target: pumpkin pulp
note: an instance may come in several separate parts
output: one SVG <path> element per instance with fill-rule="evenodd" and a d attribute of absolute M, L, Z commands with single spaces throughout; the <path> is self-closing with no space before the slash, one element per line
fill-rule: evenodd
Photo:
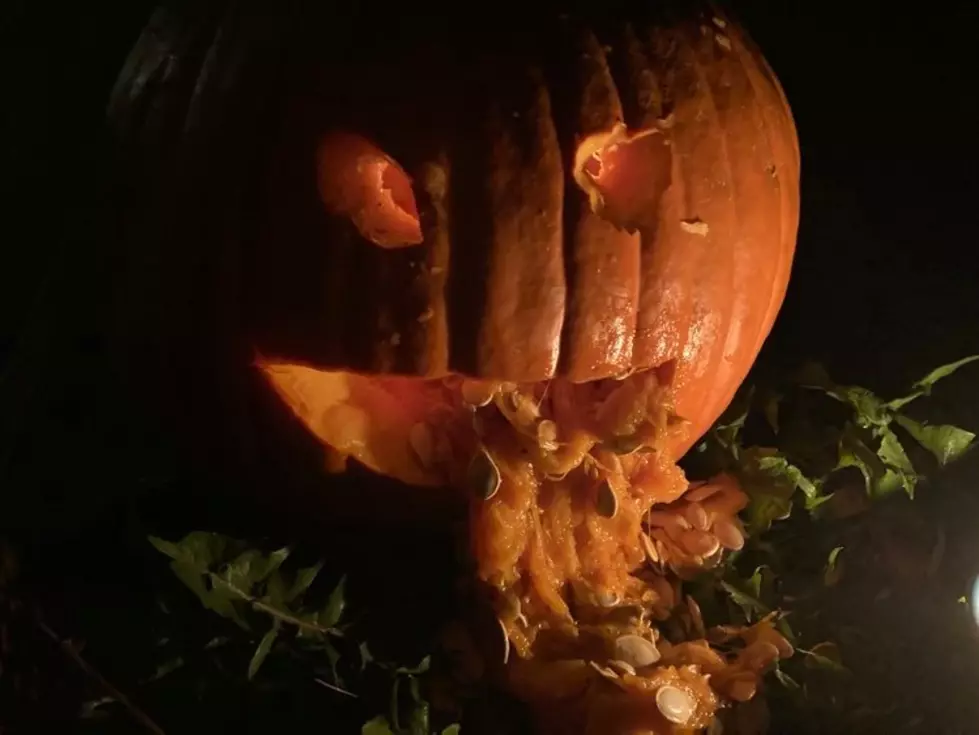
<path fill-rule="evenodd" d="M 674 727 L 700 727 L 708 724 L 722 700 L 754 695 L 760 660 L 767 665 L 787 645 L 772 628 L 761 649 L 748 647 L 734 660 L 727 660 L 706 643 L 701 622 L 689 641 L 670 643 L 660 638 L 657 625 L 684 607 L 676 575 L 710 566 L 728 549 L 739 548 L 744 539 L 736 517 L 747 499 L 730 477 L 690 486 L 670 449 L 686 441 L 687 423 L 672 411 L 671 365 L 616 378 L 577 384 L 561 378 L 529 384 L 471 380 L 456 375 L 437 379 L 367 376 L 264 361 L 260 367 L 282 399 L 334 456 L 353 457 L 373 470 L 415 485 L 464 489 L 470 497 L 470 546 L 477 574 L 488 590 L 505 641 L 506 677 L 516 693 L 550 711 L 556 701 L 576 701 L 582 717 L 604 722 L 614 712 L 623 732 L 674 732 Z M 678 692 L 682 724 L 667 719 L 655 701 L 659 691 Z M 621 640 L 640 637 L 643 653 L 621 652 Z M 611 690 L 595 682 L 615 681 Z"/>

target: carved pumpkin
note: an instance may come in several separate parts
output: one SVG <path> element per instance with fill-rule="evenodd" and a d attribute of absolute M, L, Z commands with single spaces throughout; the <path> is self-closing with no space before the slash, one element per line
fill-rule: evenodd
<path fill-rule="evenodd" d="M 628 669 L 616 691 L 581 700 L 596 673 L 583 662 L 609 659 L 602 647 L 654 635 L 646 614 L 609 638 L 611 608 L 639 604 L 661 618 L 676 604 L 675 577 L 637 572 L 647 558 L 678 569 L 700 566 L 743 541 L 735 516 L 745 498 L 725 477 L 692 491 L 675 462 L 724 410 L 754 360 L 783 300 L 798 226 L 799 153 L 789 108 L 772 72 L 741 30 L 711 8 L 677 13 L 648 2 L 620 19 L 607 11 L 583 16 L 535 11 L 467 33 L 454 16 L 389 28 L 381 18 L 319 45 L 309 22 L 284 45 L 290 51 L 267 87 L 276 89 L 269 147 L 252 156 L 261 174 L 249 200 L 249 228 L 237 231 L 244 308 L 235 322 L 268 384 L 341 469 L 347 456 L 384 475 L 418 486 L 462 486 L 472 493 L 470 538 L 479 576 L 490 587 L 512 657 L 509 682 L 529 700 L 576 701 L 578 726 L 600 733 L 614 712 L 619 732 L 667 732 L 706 725 L 721 700 L 744 698 L 753 667 L 726 663 L 709 650 L 675 648 L 663 665 L 635 650 L 614 660 Z M 202 144 L 191 155 L 217 157 Z M 206 117 L 208 106 L 202 96 L 196 114 Z"/>

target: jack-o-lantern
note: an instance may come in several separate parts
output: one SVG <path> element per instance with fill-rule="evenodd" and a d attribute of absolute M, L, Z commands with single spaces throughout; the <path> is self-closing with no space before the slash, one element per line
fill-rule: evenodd
<path fill-rule="evenodd" d="M 674 572 L 709 564 L 744 541 L 736 516 L 746 498 L 726 477 L 692 489 L 675 462 L 725 409 L 768 335 L 787 285 L 798 223 L 799 154 L 791 114 L 774 75 L 741 30 L 711 6 L 678 12 L 647 2 L 643 8 L 561 13 L 528 8 L 476 28 L 455 15 L 390 19 L 350 17 L 263 26 L 267 98 L 220 117 L 232 141 L 246 109 L 263 116 L 262 148 L 245 152 L 260 174 L 245 200 L 248 225 L 221 229 L 221 243 L 234 242 L 243 307 L 233 321 L 255 369 L 341 471 L 346 457 L 412 486 L 460 488 L 469 494 L 471 550 L 507 640 L 509 682 L 519 694 L 591 732 L 681 732 L 706 725 L 722 701 L 751 698 L 761 660 L 786 643 L 763 625 L 735 662 L 696 642 L 657 648 L 655 626 L 677 604 Z M 234 108 L 226 78 L 211 70 L 214 101 L 194 90 L 185 123 L 192 136 L 212 109 Z M 215 135 L 183 150 L 237 172 L 235 148 Z M 230 212 L 198 201 L 211 195 L 200 185 L 190 219 L 199 230 Z M 139 90 L 133 71 L 115 98 L 131 116 Z"/>

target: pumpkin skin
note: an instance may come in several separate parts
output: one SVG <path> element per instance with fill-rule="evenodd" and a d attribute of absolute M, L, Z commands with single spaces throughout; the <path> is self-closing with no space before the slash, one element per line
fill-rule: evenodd
<path fill-rule="evenodd" d="M 416 484 L 427 481 L 409 463 L 404 437 L 420 413 L 388 407 L 383 451 L 352 423 L 370 424 L 370 410 L 359 410 L 357 400 L 382 404 L 390 391 L 376 392 L 361 375 L 437 377 L 454 374 L 514 382 L 537 382 L 560 376 L 579 383 L 666 365 L 672 370 L 677 414 L 690 421 L 690 429 L 670 450 L 678 459 L 725 409 L 756 357 L 783 301 L 798 228 L 800 159 L 793 120 L 777 80 L 743 31 L 714 10 L 706 14 L 632 10 L 629 23 L 599 17 L 532 17 L 471 39 L 454 33 L 451 23 L 429 27 L 381 52 L 367 44 L 349 63 L 358 75 L 336 75 L 336 62 L 322 57 L 296 77 L 270 169 L 263 233 L 253 264 L 256 277 L 255 344 L 274 387 L 318 438 L 382 472 Z M 408 209 L 419 217 L 402 242 L 378 246 L 357 230 L 348 207 L 329 205 L 355 158 L 345 162 L 328 149 L 352 150 L 363 144 L 385 159 L 411 189 Z M 582 160 L 620 125 L 627 140 L 617 151 L 632 168 L 596 208 Z M 348 412 L 337 427 L 320 418 L 339 406 Z"/>

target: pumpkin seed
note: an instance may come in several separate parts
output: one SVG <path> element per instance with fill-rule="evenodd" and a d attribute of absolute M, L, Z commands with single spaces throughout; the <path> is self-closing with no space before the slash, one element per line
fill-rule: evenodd
<path fill-rule="evenodd" d="M 780 652 L 778 647 L 774 644 L 770 642 L 762 640 L 757 640 L 742 652 L 742 657 L 747 668 L 757 672 L 759 672 L 764 669 L 770 664 L 780 658 Z"/>
<path fill-rule="evenodd" d="M 636 670 L 628 662 L 617 660 L 611 660 L 609 663 L 609 668 L 614 670 L 623 675 L 629 675 L 636 676 Z"/>
<path fill-rule="evenodd" d="M 679 530 L 686 530 L 691 528 L 691 524 L 681 515 L 674 512 L 660 511 L 649 511 L 647 514 L 647 524 L 651 527 L 658 527 Z"/>
<path fill-rule="evenodd" d="M 683 532 L 680 538 L 681 545 L 687 553 L 697 557 L 708 557 L 720 548 L 720 544 L 717 538 L 712 534 L 694 529 L 690 529 Z"/>
<path fill-rule="evenodd" d="M 651 563 L 656 564 L 660 563 L 661 557 L 652 539 L 644 533 L 640 532 L 640 540 L 647 557 Z"/>
<path fill-rule="evenodd" d="M 711 529 L 713 534 L 724 548 L 734 551 L 742 549 L 744 545 L 745 539 L 743 534 L 734 521 L 726 517 L 721 517 L 716 519 Z"/>
<path fill-rule="evenodd" d="M 468 380 L 463 380 L 460 389 L 460 394 L 463 400 L 467 405 L 479 407 L 483 407 L 491 403 L 499 388 L 498 384 L 486 381 Z"/>
<path fill-rule="evenodd" d="M 742 702 L 747 702 L 753 698 L 757 689 L 757 678 L 755 674 L 749 671 L 738 673 L 728 684 L 726 692 L 729 698 L 735 701 Z"/>
<path fill-rule="evenodd" d="M 497 620 L 502 635 L 503 649 L 503 663 L 507 665 L 510 653 L 510 643 L 508 633 L 505 625 L 502 620 L 498 618 Z"/>
<path fill-rule="evenodd" d="M 699 605 L 693 597 L 687 595 L 686 603 L 691 619 L 691 625 L 698 638 L 706 638 L 706 631 L 701 610 Z"/>
<path fill-rule="evenodd" d="M 599 606 L 605 608 L 612 608 L 618 605 L 620 599 L 618 595 L 613 592 L 603 591 L 596 594 L 596 600 Z"/>
<path fill-rule="evenodd" d="M 608 679 L 615 680 L 619 678 L 617 673 L 612 669 L 603 666 L 594 661 L 589 661 L 589 665 L 602 676 Z"/>
<path fill-rule="evenodd" d="M 696 701 L 689 693 L 675 686 L 667 685 L 660 688 L 656 694 L 656 705 L 663 717 L 673 724 L 684 725 L 691 720 L 696 710 Z"/>
<path fill-rule="evenodd" d="M 710 526 L 710 520 L 702 505 L 696 502 L 689 502 L 684 510 L 684 515 L 690 523 L 692 527 L 701 531 L 707 531 Z"/>
<path fill-rule="evenodd" d="M 539 448 L 545 451 L 555 451 L 558 447 L 557 438 L 558 434 L 556 422 L 546 419 L 538 422 L 537 427 L 537 440 Z"/>
<path fill-rule="evenodd" d="M 784 659 L 792 657 L 795 653 L 795 649 L 789 641 L 785 637 L 778 633 L 773 631 L 771 638 L 771 642 L 775 645 L 779 652 L 779 656 Z"/>
<path fill-rule="evenodd" d="M 616 515 L 618 504 L 617 496 L 608 481 L 604 480 L 598 488 L 596 499 L 596 509 L 599 515 L 604 518 L 611 519 Z"/>
<path fill-rule="evenodd" d="M 684 495 L 684 499 L 690 502 L 701 502 L 714 495 L 722 490 L 722 486 L 717 484 L 704 483 L 695 487 L 691 487 Z"/>
<path fill-rule="evenodd" d="M 614 659 L 627 663 L 635 669 L 639 669 L 656 663 L 662 656 L 654 643 L 636 634 L 625 634 L 616 639 L 614 643 Z"/>
<path fill-rule="evenodd" d="M 479 498 L 489 501 L 498 491 L 503 480 L 499 469 L 485 447 L 481 447 L 474 457 L 469 467 L 468 474 L 469 485 Z"/>

